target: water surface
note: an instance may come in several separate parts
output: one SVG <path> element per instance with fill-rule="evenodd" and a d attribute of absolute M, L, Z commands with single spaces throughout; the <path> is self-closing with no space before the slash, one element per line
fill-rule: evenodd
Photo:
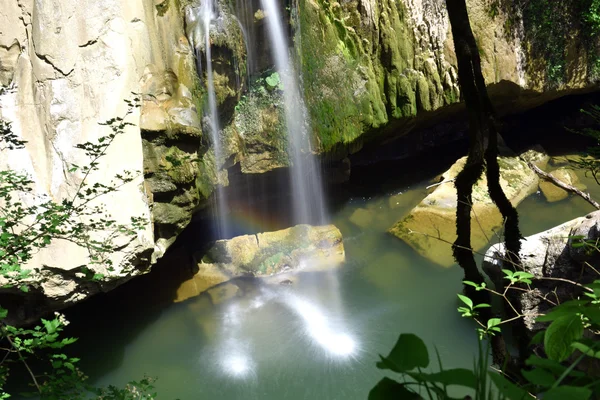
<path fill-rule="evenodd" d="M 161 399 L 277 399 L 366 400 L 369 390 L 385 375 L 374 367 L 379 354 L 387 354 L 400 333 L 411 332 L 421 336 L 429 346 L 437 346 L 446 367 L 471 367 L 478 346 L 473 324 L 457 315 L 456 295 L 461 289 L 462 272 L 459 267 L 442 268 L 427 261 L 402 242 L 384 233 L 394 222 L 402 217 L 425 196 L 429 179 L 423 179 L 420 183 L 399 188 L 393 181 L 381 184 L 370 197 L 353 197 L 333 214 L 333 222 L 343 233 L 347 262 L 339 269 L 324 272 L 302 273 L 292 286 L 247 284 L 238 298 L 214 305 L 205 295 L 161 308 L 127 306 L 118 295 L 96 307 L 99 314 L 91 316 L 75 310 L 71 317 L 89 326 L 76 349 L 83 360 L 81 365 L 97 385 L 122 384 L 145 375 L 160 377 L 156 385 Z M 523 235 L 533 234 L 594 210 L 587 203 L 576 197 L 550 205 L 539 193 L 525 200 L 519 208 Z M 592 180 L 582 177 L 595 198 L 600 198 L 600 189 Z M 158 293 L 139 293 L 140 303 L 149 302 Z M 350 217 L 359 209 L 368 218 L 352 222 Z"/>

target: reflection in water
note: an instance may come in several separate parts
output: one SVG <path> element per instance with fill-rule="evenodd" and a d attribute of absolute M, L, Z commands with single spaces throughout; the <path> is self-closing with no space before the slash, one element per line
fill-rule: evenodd
<path fill-rule="evenodd" d="M 251 354 L 252 345 L 249 341 L 245 340 L 240 336 L 244 333 L 243 326 L 244 310 L 242 310 L 239 304 L 235 303 L 229 306 L 226 311 L 222 323 L 222 332 L 221 337 L 225 338 L 220 346 L 219 357 L 219 365 L 222 372 L 231 377 L 236 378 L 247 378 L 253 375 L 255 369 Z"/>
<path fill-rule="evenodd" d="M 159 378 L 156 385 L 161 398 L 239 400 L 365 400 L 372 386 L 381 379 L 382 373 L 376 368 L 377 354 L 387 353 L 395 343 L 399 333 L 416 333 L 429 344 L 436 344 L 447 367 L 470 368 L 477 348 L 477 338 L 470 324 L 456 314 L 454 304 L 462 276 L 461 268 L 444 270 L 432 265 L 407 246 L 386 234 L 374 223 L 365 228 L 356 227 L 349 219 L 356 209 L 369 207 L 372 202 L 382 203 L 376 198 L 353 201 L 337 213 L 334 222 L 343 231 L 347 262 L 335 271 L 309 271 L 287 276 L 272 277 L 268 281 L 287 284 L 261 285 L 258 280 L 243 279 L 235 282 L 239 290 L 233 299 L 215 304 L 207 294 L 171 306 L 143 327 L 129 324 L 135 311 L 123 312 L 116 321 L 107 317 L 111 324 L 98 324 L 96 316 L 88 311 L 85 320 L 95 328 L 81 336 L 80 349 L 84 346 L 83 360 L 94 360 L 83 367 L 92 372 L 93 383 L 98 386 L 113 384 L 123 385 L 145 373 Z M 380 212 L 390 221 L 398 220 L 410 210 L 411 204 L 389 208 L 385 201 Z M 535 202 L 534 215 L 547 214 L 563 217 L 552 204 L 545 207 Z M 538 229 L 537 222 L 523 215 L 525 228 Z M 128 335 L 114 335 L 114 326 L 120 322 Z M 110 343 L 110 351 L 98 352 L 95 343 Z M 119 310 L 119 306 L 108 307 L 103 301 L 100 310 Z M 114 356 L 113 348 L 123 351 L 120 359 Z M 427 181 L 415 190 L 424 191 Z"/>
<path fill-rule="evenodd" d="M 257 368 L 256 356 L 260 357 L 252 340 L 259 339 L 253 337 L 251 323 L 272 323 L 273 315 L 268 310 L 264 310 L 265 306 L 281 305 L 290 310 L 300 318 L 300 322 L 303 326 L 302 337 L 307 338 L 309 343 L 324 350 L 329 358 L 345 359 L 355 354 L 358 348 L 357 342 L 352 335 L 348 333 L 345 324 L 337 277 L 334 273 L 320 274 L 323 279 L 328 293 L 332 298 L 327 299 L 327 304 L 331 307 L 327 310 L 315 300 L 319 296 L 301 295 L 293 292 L 290 288 L 264 287 L 250 299 L 240 299 L 228 305 L 224 311 L 221 321 L 218 350 L 218 363 L 221 373 L 231 378 L 243 379 L 256 378 Z M 258 310 L 265 311 L 259 314 L 253 312 Z M 269 321 L 263 319 L 268 317 Z"/>
<path fill-rule="evenodd" d="M 236 351 L 240 349 L 238 349 L 231 351 L 222 359 L 221 364 L 221 368 L 224 372 L 232 377 L 237 378 L 246 378 L 253 375 L 254 369 L 254 364 L 251 358 L 245 353 Z"/>
<path fill-rule="evenodd" d="M 282 299 L 283 303 L 293 309 L 304 320 L 305 326 L 305 330 L 312 339 L 332 355 L 337 356 L 349 356 L 355 353 L 356 348 L 356 344 L 353 338 L 349 335 L 343 332 L 336 332 L 330 324 L 324 312 L 315 304 L 298 296 L 289 294 Z"/>

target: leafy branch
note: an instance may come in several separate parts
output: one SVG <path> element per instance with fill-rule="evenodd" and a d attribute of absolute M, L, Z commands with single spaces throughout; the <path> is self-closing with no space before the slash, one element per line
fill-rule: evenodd
<path fill-rule="evenodd" d="M 126 100 L 127 110 L 123 116 L 114 118 L 99 124 L 110 129 L 110 133 L 93 141 L 77 145 L 91 161 L 85 165 L 70 164 L 68 173 L 80 175 L 80 180 L 73 195 L 59 202 L 55 202 L 47 196 L 34 195 L 33 180 L 25 174 L 10 170 L 0 171 L 0 278 L 3 289 L 16 287 L 25 292 L 47 279 L 46 271 L 37 266 L 25 267 L 35 253 L 49 246 L 57 240 L 68 241 L 88 250 L 89 264 L 80 268 L 79 273 L 87 280 L 102 280 L 104 276 L 90 266 L 100 266 L 110 272 L 115 271 L 110 256 L 121 250 L 116 240 L 121 237 L 134 238 L 139 231 L 145 229 L 147 219 L 133 216 L 128 223 L 121 223 L 110 216 L 102 205 L 94 205 L 97 199 L 117 191 L 137 178 L 140 172 L 125 171 L 116 175 L 110 183 L 90 182 L 93 173 L 99 171 L 101 159 L 106 155 L 109 148 L 131 123 L 126 120 L 138 106 L 140 98 L 135 93 L 132 100 Z M 68 324 L 63 315 L 56 313 L 53 319 L 42 319 L 41 324 L 32 328 L 20 328 L 7 323 L 8 310 L 0 307 L 0 400 L 11 397 L 4 390 L 12 365 L 22 364 L 29 375 L 33 389 L 43 399 L 55 400 L 68 398 L 75 400 L 89 399 L 90 394 L 98 395 L 97 400 L 147 400 L 156 398 L 150 377 L 132 383 L 121 389 L 113 386 L 104 389 L 93 388 L 85 383 L 87 377 L 77 368 L 78 358 L 70 357 L 62 351 L 64 347 L 75 342 L 75 338 L 61 338 L 64 329 Z M 12 130 L 11 123 L 0 120 L 0 151 L 22 149 L 27 145 Z"/>

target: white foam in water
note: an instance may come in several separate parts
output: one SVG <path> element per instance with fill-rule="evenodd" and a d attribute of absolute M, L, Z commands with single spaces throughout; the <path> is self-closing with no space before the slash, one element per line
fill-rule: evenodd
<path fill-rule="evenodd" d="M 251 356 L 252 345 L 247 341 L 243 339 L 243 310 L 240 309 L 239 305 L 234 303 L 228 307 L 223 319 L 222 330 L 222 335 L 225 339 L 221 344 L 221 348 L 219 356 L 219 365 L 222 372 L 230 377 L 243 379 L 254 375 L 255 364 Z"/>
<path fill-rule="evenodd" d="M 237 378 L 245 378 L 252 374 L 253 368 L 253 364 L 250 358 L 246 355 L 233 352 L 233 353 L 228 355 L 224 357 L 221 364 L 222 370 L 228 375 Z"/>
<path fill-rule="evenodd" d="M 337 322 L 339 315 L 332 315 L 336 318 L 329 318 L 328 313 L 316 303 L 300 295 L 285 291 L 263 288 L 258 296 L 248 301 L 237 301 L 230 304 L 224 309 L 221 321 L 218 350 L 216 355 L 218 368 L 221 373 L 229 378 L 243 380 L 256 378 L 258 364 L 260 360 L 260 353 L 258 361 L 253 358 L 253 352 L 256 351 L 252 327 L 256 322 L 256 318 L 261 318 L 265 316 L 263 312 L 254 312 L 275 301 L 289 309 L 301 319 L 304 330 L 297 333 L 309 340 L 308 347 L 313 346 L 324 350 L 328 357 L 343 360 L 356 354 L 359 349 L 356 340 L 344 328 L 343 324 Z"/>
<path fill-rule="evenodd" d="M 312 340 L 327 351 L 331 356 L 346 357 L 351 356 L 355 354 L 357 350 L 357 343 L 347 332 L 338 332 L 328 320 L 324 312 L 320 310 L 317 305 L 309 301 L 292 294 L 283 297 L 280 301 L 289 307 L 303 319 L 306 331 Z"/>

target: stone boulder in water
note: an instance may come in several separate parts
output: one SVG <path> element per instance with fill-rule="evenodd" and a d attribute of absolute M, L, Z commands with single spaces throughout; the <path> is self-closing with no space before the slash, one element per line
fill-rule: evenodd
<path fill-rule="evenodd" d="M 582 295 L 581 287 L 571 284 L 568 280 L 586 284 L 590 283 L 599 278 L 596 272 L 600 264 L 600 254 L 595 251 L 589 251 L 590 247 L 572 247 L 573 241 L 578 242 L 578 237 L 595 242 L 600 240 L 600 211 L 595 211 L 583 217 L 577 218 L 543 232 L 528 237 L 521 241 L 522 246 L 520 256 L 523 266 L 523 270 L 535 276 L 528 292 L 509 291 L 508 296 L 513 305 L 521 307 L 524 318 L 525 325 L 529 331 L 537 331 L 547 326 L 535 321 L 536 317 L 547 312 L 553 306 L 544 299 L 549 298 L 560 304 L 570 300 L 575 299 Z M 483 264 L 483 269 L 490 278 L 498 290 L 506 283 L 502 269 L 512 269 L 506 261 L 506 254 L 504 242 L 493 246 L 486 253 Z"/>
<path fill-rule="evenodd" d="M 586 185 L 579 182 L 579 179 L 575 172 L 571 169 L 566 167 L 562 167 L 550 172 L 550 175 L 568 185 L 576 187 L 578 189 L 583 191 L 587 189 Z M 569 197 L 569 193 L 551 182 L 543 180 L 540 183 L 539 187 L 548 202 L 555 202 L 560 201 Z"/>
<path fill-rule="evenodd" d="M 453 180 L 463 168 L 467 157 L 462 157 L 443 176 L 443 181 L 448 183 L 442 183 L 406 216 L 389 229 L 390 233 L 404 241 L 423 256 L 442 266 L 449 267 L 455 263 L 452 254 L 451 244 L 456 240 L 456 216 L 457 194 Z M 478 250 L 485 246 L 492 237 L 495 231 L 501 228 L 503 222 L 501 214 L 490 198 L 487 189 L 487 180 L 484 174 L 473 188 L 473 207 L 471 223 L 472 234 L 471 238 L 473 249 Z M 500 167 L 500 184 L 511 203 L 516 206 L 529 195 L 536 192 L 540 178 L 518 157 L 502 157 L 498 159 Z"/>
<path fill-rule="evenodd" d="M 197 265 L 198 269 L 193 278 L 183 283 L 178 290 L 176 301 L 182 301 L 206 291 L 211 288 L 236 278 L 247 277 L 268 277 L 285 272 L 326 269 L 339 266 L 344 262 L 345 256 L 341 232 L 334 225 L 320 226 L 299 225 L 294 227 L 278 231 L 240 236 L 227 240 L 219 240 L 207 251 L 203 255 Z"/>

